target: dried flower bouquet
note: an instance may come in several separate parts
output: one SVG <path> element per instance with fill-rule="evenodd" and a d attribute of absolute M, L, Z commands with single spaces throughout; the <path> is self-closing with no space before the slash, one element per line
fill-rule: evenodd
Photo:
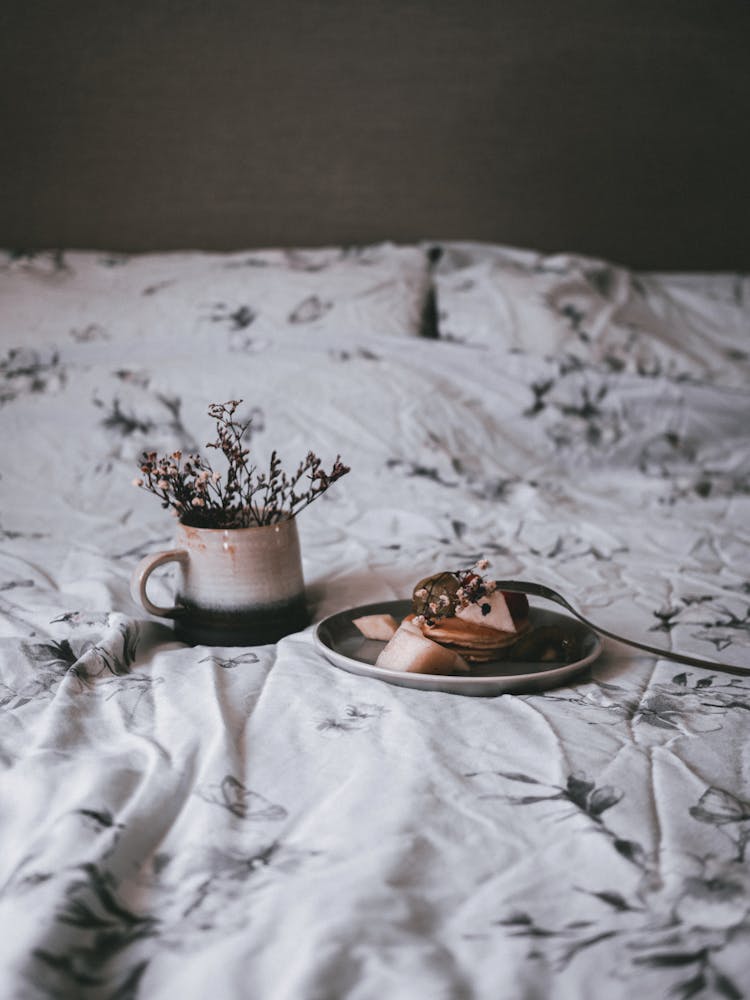
<path fill-rule="evenodd" d="M 144 452 L 140 461 L 140 475 L 133 484 L 151 492 L 186 525 L 202 528 L 241 528 L 269 525 L 293 517 L 328 490 L 331 485 L 351 470 L 337 457 L 329 472 L 323 471 L 321 458 L 310 451 L 291 476 L 284 471 L 278 453 L 273 450 L 267 471 L 259 471 L 249 460 L 250 450 L 243 446 L 243 439 L 252 421 L 240 422 L 235 415 L 243 400 L 230 400 L 223 403 L 211 403 L 207 412 L 216 422 L 217 438 L 206 446 L 223 453 L 227 466 L 226 472 L 215 471 L 208 460 L 197 454 L 183 455 L 178 451 L 157 458 L 157 452 Z"/>

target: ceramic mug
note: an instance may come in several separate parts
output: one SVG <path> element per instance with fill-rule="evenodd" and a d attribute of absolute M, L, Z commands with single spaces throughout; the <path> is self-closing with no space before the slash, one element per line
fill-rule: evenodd
<path fill-rule="evenodd" d="M 142 559 L 132 573 L 131 594 L 152 615 L 174 620 L 175 635 L 179 639 L 193 644 L 235 646 L 269 643 L 306 626 L 309 622 L 296 520 L 291 518 L 270 525 L 231 529 L 196 528 L 178 524 L 175 548 L 151 554 Z M 174 561 L 178 567 L 175 605 L 163 608 L 153 603 L 147 595 L 148 578 L 155 568 Z"/>

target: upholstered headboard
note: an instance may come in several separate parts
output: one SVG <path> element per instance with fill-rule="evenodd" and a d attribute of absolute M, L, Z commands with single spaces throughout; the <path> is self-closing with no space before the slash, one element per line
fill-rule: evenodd
<path fill-rule="evenodd" d="M 645 268 L 739 269 L 750 265 L 750 143 L 747 124 L 750 107 L 750 5 L 743 0 L 565 0 L 465 0 L 274 0 L 112 0 L 55 2 L 6 0 L 0 5 L 1 134 L 0 177 L 0 245 L 102 247 L 125 250 L 300 245 L 471 238 L 550 250 L 575 249 Z"/>

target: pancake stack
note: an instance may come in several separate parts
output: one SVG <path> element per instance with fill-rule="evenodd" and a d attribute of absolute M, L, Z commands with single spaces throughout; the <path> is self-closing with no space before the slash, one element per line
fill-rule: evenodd
<path fill-rule="evenodd" d="M 426 637 L 453 651 L 468 661 L 480 663 L 502 658 L 507 652 L 529 628 L 529 607 L 527 597 L 521 593 L 496 591 L 493 581 L 486 581 L 474 571 L 462 571 L 455 573 L 440 573 L 419 582 L 414 589 L 412 600 L 413 612 L 404 620 L 414 622 Z"/>
<path fill-rule="evenodd" d="M 502 658 L 505 654 L 529 628 L 528 613 L 525 620 L 519 620 L 515 631 L 511 632 L 481 625 L 468 621 L 456 616 L 440 618 L 432 626 L 426 622 L 419 623 L 420 630 L 424 636 L 455 652 L 468 661 L 480 663 Z M 415 615 L 411 614 L 404 620 L 411 621 L 415 620 Z"/>
<path fill-rule="evenodd" d="M 527 598 L 521 593 L 497 591 L 494 581 L 483 579 L 477 571 L 486 568 L 487 562 L 483 559 L 471 569 L 437 574 L 420 581 L 414 589 L 411 612 L 400 624 L 388 614 L 366 615 L 353 620 L 353 625 L 367 638 L 387 641 L 375 662 L 376 666 L 393 671 L 435 674 L 469 673 L 472 663 L 483 663 L 504 658 L 529 629 L 529 607 Z"/>

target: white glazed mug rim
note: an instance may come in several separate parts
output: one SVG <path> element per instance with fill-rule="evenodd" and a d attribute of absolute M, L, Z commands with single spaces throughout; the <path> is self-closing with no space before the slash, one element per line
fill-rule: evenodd
<path fill-rule="evenodd" d="M 289 515 L 269 524 L 256 524 L 240 527 L 204 527 L 191 525 L 180 519 L 176 521 L 178 529 L 200 532 L 211 533 L 236 533 L 254 531 L 268 529 L 278 529 L 285 525 L 296 522 L 296 515 Z"/>

